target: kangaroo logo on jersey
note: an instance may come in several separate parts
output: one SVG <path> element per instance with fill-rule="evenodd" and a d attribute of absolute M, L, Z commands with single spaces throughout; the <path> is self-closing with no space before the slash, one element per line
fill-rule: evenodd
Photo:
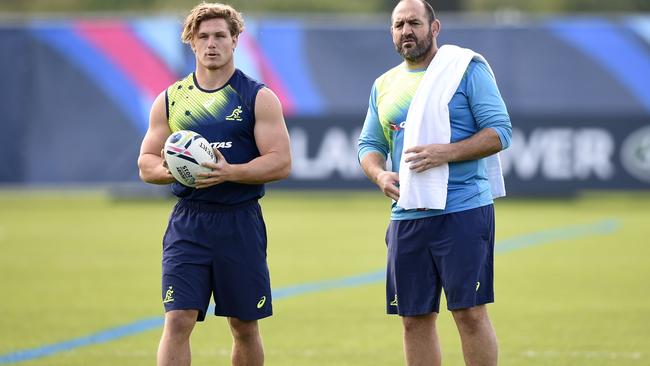
<path fill-rule="evenodd" d="M 225 117 L 225 120 L 230 121 L 242 121 L 242 119 L 241 115 L 243 111 L 241 106 L 237 106 L 231 113 L 231 114 Z"/>

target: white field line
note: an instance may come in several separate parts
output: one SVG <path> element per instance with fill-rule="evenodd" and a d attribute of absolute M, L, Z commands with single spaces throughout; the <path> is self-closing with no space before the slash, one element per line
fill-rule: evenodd
<path fill-rule="evenodd" d="M 634 352 L 624 352 L 602 351 L 544 351 L 528 350 L 523 352 L 523 355 L 530 358 L 571 358 L 594 359 L 611 359 L 613 360 L 618 359 L 639 360 L 644 359 L 643 353 L 638 351 Z"/>

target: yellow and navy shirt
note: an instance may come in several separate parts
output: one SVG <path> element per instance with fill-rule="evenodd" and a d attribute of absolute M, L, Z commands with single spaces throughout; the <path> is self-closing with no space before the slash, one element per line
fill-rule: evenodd
<path fill-rule="evenodd" d="M 404 129 L 406 128 L 406 118 L 411 101 L 427 69 L 409 70 L 403 62 L 380 76 L 373 85 L 370 97 L 368 110 L 359 141 L 359 161 L 369 152 L 376 152 L 386 157 L 390 156 L 392 171 L 398 172 L 403 146 Z M 512 131 L 510 118 L 493 76 L 485 64 L 474 60 L 469 65 L 459 86 L 448 105 L 451 130 L 451 143 L 469 138 L 483 128 L 493 128 L 498 135 L 503 149 L 509 147 Z M 395 220 L 414 219 L 471 209 L 493 203 L 484 159 L 449 163 L 449 177 L 446 207 L 444 210 L 404 210 L 393 203 L 391 218 Z"/>
<path fill-rule="evenodd" d="M 205 90 L 200 87 L 193 73 L 171 85 L 166 91 L 166 106 L 169 126 L 172 132 L 180 130 L 191 130 L 201 135 L 222 153 L 227 162 L 234 164 L 246 163 L 260 156 L 254 136 L 255 117 L 254 110 L 257 93 L 264 86 L 237 69 L 225 85 L 215 90 Z M 172 192 L 178 197 L 198 201 L 230 205 L 261 198 L 264 194 L 264 184 L 244 184 L 227 182 L 203 189 L 189 188 L 175 181 L 172 186 Z"/>

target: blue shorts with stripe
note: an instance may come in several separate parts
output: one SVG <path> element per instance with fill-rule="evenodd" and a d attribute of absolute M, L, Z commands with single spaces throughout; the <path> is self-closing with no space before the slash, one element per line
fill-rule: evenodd
<path fill-rule="evenodd" d="M 204 320 L 211 297 L 215 299 L 215 315 L 232 317 L 244 320 L 254 320 L 272 315 L 271 287 L 266 257 L 267 240 L 265 223 L 257 200 L 231 206 L 211 204 L 181 199 L 173 209 L 163 241 L 162 280 L 162 295 L 165 311 L 195 309 L 199 311 L 198 321 Z"/>
<path fill-rule="evenodd" d="M 455 310 L 493 302 L 494 214 L 493 204 L 464 211 L 412 220 L 394 220 L 390 222 L 386 236 L 386 241 L 388 248 L 386 297 L 388 313 L 409 316 L 421 315 L 439 311 L 441 292 L 444 289 L 448 310 Z"/>

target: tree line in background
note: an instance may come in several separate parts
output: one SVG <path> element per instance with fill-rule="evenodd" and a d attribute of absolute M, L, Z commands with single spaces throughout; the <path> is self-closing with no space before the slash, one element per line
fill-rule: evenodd
<path fill-rule="evenodd" d="M 428 0 L 437 11 L 489 12 L 503 10 L 511 10 L 532 13 L 622 12 L 627 13 L 650 12 L 650 0 L 618 0 L 614 1 L 592 0 Z M 201 1 L 199 0 L 1 0 L 0 5 L 0 12 L 37 13 L 104 12 L 158 12 L 162 11 L 185 12 Z M 232 0 L 223 2 L 228 3 L 245 12 L 252 13 L 274 12 L 283 13 L 387 13 L 393 8 L 397 0 L 314 0 L 310 1 L 300 0 Z"/>

